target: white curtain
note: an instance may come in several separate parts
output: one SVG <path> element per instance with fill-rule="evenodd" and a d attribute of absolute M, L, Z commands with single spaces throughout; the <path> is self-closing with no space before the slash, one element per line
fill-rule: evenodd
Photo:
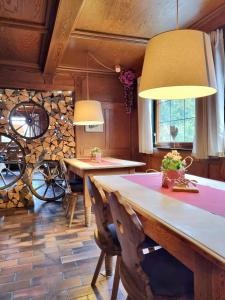
<path fill-rule="evenodd" d="M 153 105 L 152 100 L 144 99 L 143 99 L 138 96 L 138 124 L 139 144 L 139 152 L 149 154 L 153 153 L 153 141 L 152 122 L 152 107 Z M 140 78 L 138 78 L 138 89 L 139 91 L 139 86 Z"/>
<path fill-rule="evenodd" d="M 212 49 L 217 83 L 217 92 L 216 94 L 201 100 L 196 99 L 196 123 L 195 140 L 193 146 L 193 155 L 198 158 L 202 159 L 207 158 L 210 156 L 224 156 L 224 84 L 225 70 L 224 66 L 225 62 L 224 48 L 223 29 L 218 30 L 211 32 L 210 35 Z"/>

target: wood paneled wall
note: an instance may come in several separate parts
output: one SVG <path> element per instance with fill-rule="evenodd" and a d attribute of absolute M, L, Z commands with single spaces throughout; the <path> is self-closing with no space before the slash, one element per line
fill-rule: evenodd
<path fill-rule="evenodd" d="M 124 106 L 122 103 L 118 103 L 102 102 L 102 105 L 105 123 L 104 126 L 104 131 L 99 133 L 85 132 L 84 126 L 76 127 L 76 142 L 77 146 L 76 153 L 78 157 L 82 156 L 86 156 L 90 155 L 90 150 L 94 147 L 98 147 L 102 149 L 104 156 L 111 156 L 119 158 L 130 159 L 131 150 L 130 145 L 130 115 L 125 113 Z"/>
<path fill-rule="evenodd" d="M 77 157 L 90 155 L 90 149 L 94 147 L 102 148 L 104 156 L 111 156 L 119 158 L 130 159 L 131 155 L 131 115 L 126 113 L 123 101 L 123 91 L 118 79 L 114 77 L 93 76 L 89 78 L 90 99 L 98 100 L 102 102 L 103 113 L 105 122 L 104 127 L 104 131 L 101 133 L 86 132 L 84 126 L 76 126 L 76 143 L 77 147 L 76 151 Z M 82 89 L 82 98 L 85 99 L 86 95 L 86 80 L 83 80 Z"/>

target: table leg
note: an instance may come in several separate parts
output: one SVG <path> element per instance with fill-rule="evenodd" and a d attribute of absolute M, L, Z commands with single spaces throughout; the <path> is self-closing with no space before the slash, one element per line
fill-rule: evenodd
<path fill-rule="evenodd" d="M 91 224 L 91 201 L 87 185 L 87 176 L 89 175 L 85 175 L 84 178 L 84 201 L 85 217 L 85 224 L 88 228 Z"/>
<path fill-rule="evenodd" d="M 194 279 L 194 299 L 197 300 L 213 300 L 211 299 L 220 300 L 225 300 L 225 272 L 224 270 L 219 268 L 206 259 L 202 257 L 198 256 L 198 258 L 195 263 L 196 269 L 195 268 Z"/>

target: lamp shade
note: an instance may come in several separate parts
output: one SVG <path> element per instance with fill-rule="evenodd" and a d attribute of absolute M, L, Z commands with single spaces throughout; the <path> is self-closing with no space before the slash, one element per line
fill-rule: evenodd
<path fill-rule="evenodd" d="M 154 99 L 174 99 L 197 98 L 211 95 L 217 92 L 216 87 L 216 80 L 212 52 L 210 38 L 206 33 L 195 30 L 173 30 L 175 31 L 164 32 L 152 38 L 147 45 L 141 79 L 140 83 L 139 96 L 143 98 Z"/>
<path fill-rule="evenodd" d="M 99 101 L 91 100 L 83 100 L 75 102 L 74 117 L 74 124 L 77 125 L 99 125 L 104 123 L 104 120 L 102 111 L 101 104 Z"/>

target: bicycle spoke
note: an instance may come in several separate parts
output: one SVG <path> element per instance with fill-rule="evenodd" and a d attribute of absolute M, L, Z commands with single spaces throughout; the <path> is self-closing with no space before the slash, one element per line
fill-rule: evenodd
<path fill-rule="evenodd" d="M 56 198 L 55 189 L 54 188 L 54 184 L 52 182 L 51 186 L 52 184 L 52 187 L 54 198 Z"/>
<path fill-rule="evenodd" d="M 27 127 L 27 128 L 25 132 L 24 136 L 27 137 L 27 132 L 29 128 L 28 124 Z"/>
<path fill-rule="evenodd" d="M 46 178 L 48 178 L 48 176 L 43 172 L 39 169 L 38 171 Z"/>
<path fill-rule="evenodd" d="M 9 172 L 15 176 L 16 177 L 18 177 L 18 175 L 13 172 L 8 168 L 6 168 L 7 172 Z"/>
<path fill-rule="evenodd" d="M 24 107 L 25 113 L 28 118 L 30 117 L 29 112 L 27 110 L 26 105 L 23 104 L 22 106 Z"/>
<path fill-rule="evenodd" d="M 3 174 L 2 176 L 2 172 L 0 172 L 0 175 L 2 179 L 4 184 L 7 185 L 6 181 L 5 180 Z"/>
<path fill-rule="evenodd" d="M 35 186 L 35 189 L 36 191 L 42 187 L 47 185 L 45 183 L 36 188 Z"/>
<path fill-rule="evenodd" d="M 44 198 L 46 194 L 49 187 L 49 185 L 47 185 L 47 186 L 44 193 L 42 197 Z"/>
<path fill-rule="evenodd" d="M 61 190 L 63 190 L 64 193 L 65 189 L 56 182 L 55 183 Z"/>

